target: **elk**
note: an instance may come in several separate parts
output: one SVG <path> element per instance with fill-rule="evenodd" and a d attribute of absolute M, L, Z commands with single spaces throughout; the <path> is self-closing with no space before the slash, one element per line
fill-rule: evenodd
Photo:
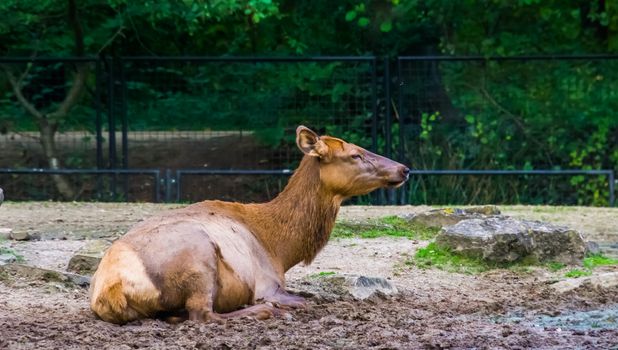
<path fill-rule="evenodd" d="M 97 316 L 105 321 L 122 324 L 141 318 L 164 317 L 170 320 L 218 321 L 229 318 L 247 316 L 263 319 L 280 314 L 286 310 L 306 307 L 302 297 L 288 293 L 285 288 L 285 272 L 300 262 L 309 264 L 327 243 L 342 201 L 352 196 L 366 194 L 378 188 L 397 188 L 408 179 L 409 169 L 401 164 L 334 137 L 318 135 L 307 127 L 299 126 L 296 131 L 296 143 L 305 156 L 282 192 L 270 202 L 258 204 L 245 204 L 217 201 L 203 201 L 178 210 L 169 211 L 141 222 L 112 244 L 103 257 L 91 281 L 90 294 L 90 307 Z"/>

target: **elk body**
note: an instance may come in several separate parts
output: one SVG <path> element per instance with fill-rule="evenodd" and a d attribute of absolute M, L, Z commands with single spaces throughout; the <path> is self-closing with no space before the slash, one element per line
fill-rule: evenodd
<path fill-rule="evenodd" d="M 342 201 L 351 196 L 365 194 L 378 188 L 400 186 L 407 180 L 409 169 L 405 166 L 334 137 L 319 136 L 308 128 L 301 126 L 297 130 L 297 145 L 305 155 L 284 190 L 270 202 L 259 204 L 244 204 L 216 201 L 204 201 L 148 219 L 136 225 L 108 249 L 92 279 L 90 294 L 90 305 L 95 314 L 105 321 L 122 324 L 136 319 L 162 316 L 205 321 L 248 315 L 263 319 L 278 314 L 282 309 L 304 307 L 304 299 L 285 292 L 285 272 L 300 262 L 310 263 L 327 242 Z"/>

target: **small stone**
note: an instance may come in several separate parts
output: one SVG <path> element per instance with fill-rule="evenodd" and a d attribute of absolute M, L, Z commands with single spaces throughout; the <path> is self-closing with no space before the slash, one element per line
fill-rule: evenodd
<path fill-rule="evenodd" d="M 96 270 L 105 252 L 111 243 L 105 240 L 94 240 L 87 244 L 74 255 L 69 261 L 67 270 L 73 272 L 81 274 L 93 274 Z"/>
<path fill-rule="evenodd" d="M 4 265 L 8 264 L 13 263 L 17 260 L 15 256 L 11 254 L 0 254 L 0 265 Z"/>
<path fill-rule="evenodd" d="M 587 241 L 586 244 L 586 255 L 597 255 L 601 253 L 601 251 L 600 247 L 598 243 L 593 241 Z"/>
<path fill-rule="evenodd" d="M 12 238 L 10 237 L 12 230 L 11 228 L 0 228 L 0 240 L 4 239 L 5 240 Z"/>
<path fill-rule="evenodd" d="M 389 296 L 397 295 L 399 292 L 396 287 L 392 285 L 389 281 L 381 277 L 369 277 L 365 276 L 342 274 L 325 276 L 321 279 L 320 283 L 324 291 L 321 293 L 315 293 L 326 298 L 332 294 L 340 296 L 350 296 L 358 300 L 383 300 Z"/>
<path fill-rule="evenodd" d="M 31 235 L 28 232 L 24 231 L 15 231 L 10 233 L 10 238 L 14 240 L 21 241 L 26 241 L 31 239 Z"/>

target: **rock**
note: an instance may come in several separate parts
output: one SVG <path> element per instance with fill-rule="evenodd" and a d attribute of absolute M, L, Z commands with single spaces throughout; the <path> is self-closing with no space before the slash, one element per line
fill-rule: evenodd
<path fill-rule="evenodd" d="M 0 227 L 0 240 L 6 240 L 12 238 L 10 237 L 12 230 L 13 229 Z"/>
<path fill-rule="evenodd" d="M 31 239 L 32 238 L 28 232 L 24 231 L 14 231 L 10 233 L 10 238 L 14 240 L 21 241 L 26 241 Z"/>
<path fill-rule="evenodd" d="M 3 265 L 16 262 L 17 258 L 12 254 L 0 254 L 0 266 Z"/>
<path fill-rule="evenodd" d="M 67 270 L 73 272 L 81 274 L 93 274 L 96 270 L 105 252 L 111 243 L 105 240 L 94 240 L 87 244 L 74 255 L 70 258 L 68 265 Z"/>
<path fill-rule="evenodd" d="M 495 206 L 490 205 L 486 206 L 474 207 L 464 209 L 454 208 L 447 208 L 437 209 L 405 217 L 409 222 L 423 225 L 427 227 L 440 228 L 452 225 L 464 220 L 476 218 L 483 218 L 487 216 L 493 216 L 500 215 L 500 210 Z"/>
<path fill-rule="evenodd" d="M 72 284 L 80 286 L 88 286 L 90 283 L 90 277 L 76 274 L 42 268 L 21 264 L 14 263 L 0 266 L 0 271 L 29 280 L 35 280 L 47 282 L 59 282 L 67 284 Z"/>
<path fill-rule="evenodd" d="M 553 261 L 568 264 L 575 264 L 580 263 L 586 253 L 586 245 L 580 233 L 566 227 L 535 221 L 518 220 L 507 217 L 492 217 L 484 219 L 470 219 L 442 229 L 436 238 L 436 243 L 453 251 L 466 256 L 481 258 L 487 261 L 501 263 L 514 261 L 530 257 L 539 262 Z"/>
<path fill-rule="evenodd" d="M 597 242 L 591 241 L 587 241 L 586 244 L 586 256 L 595 255 L 601 254 L 601 250 L 600 246 Z"/>
<path fill-rule="evenodd" d="M 602 288 L 604 289 L 611 288 L 618 286 L 618 272 L 609 272 L 582 278 L 569 279 L 552 284 L 552 288 L 556 291 L 560 293 L 565 293 L 576 289 L 581 287 L 585 287 L 586 289 L 595 288 L 597 289 Z"/>
<path fill-rule="evenodd" d="M 350 296 L 358 300 L 377 299 L 383 299 L 384 297 L 391 296 L 398 294 L 397 288 L 384 278 L 378 277 L 371 277 L 345 274 L 341 275 L 337 274 L 320 277 L 318 279 L 318 284 L 322 291 L 315 292 L 315 294 L 324 296 L 325 292 L 328 300 L 333 294 L 340 297 Z"/>

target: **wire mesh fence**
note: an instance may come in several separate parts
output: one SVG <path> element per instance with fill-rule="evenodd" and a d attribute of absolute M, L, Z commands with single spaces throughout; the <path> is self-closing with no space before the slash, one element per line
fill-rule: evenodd
<path fill-rule="evenodd" d="M 294 145 L 294 128 L 303 123 L 319 132 L 331 134 L 411 165 L 417 171 L 405 188 L 355 200 L 359 203 L 417 204 L 422 203 L 447 204 L 493 203 L 612 204 L 614 181 L 608 174 L 514 174 L 499 177 L 490 170 L 562 170 L 616 169 L 618 150 L 618 60 L 616 56 L 508 57 L 400 57 L 394 60 L 365 57 L 266 58 L 204 57 L 138 57 L 70 59 L 0 58 L 0 168 L 4 168 L 0 183 L 14 199 L 143 200 L 161 199 L 187 201 L 218 199 L 261 201 L 274 197 L 288 180 L 276 172 L 293 170 L 302 156 Z M 168 175 L 155 181 L 135 175 L 45 174 L 10 172 L 29 168 L 110 170 L 149 168 Z M 441 174 L 440 170 L 489 170 L 486 174 Z M 71 103 L 70 112 L 62 113 L 66 103 Z"/>
<path fill-rule="evenodd" d="M 618 56 L 553 56 L 549 57 L 399 57 L 397 62 L 399 75 L 398 100 L 399 125 L 397 151 L 400 158 L 419 169 L 527 170 L 542 169 L 558 171 L 569 169 L 616 169 L 618 161 L 618 92 Z M 410 182 L 400 201 L 410 203 L 424 203 L 429 196 L 437 203 L 494 203 L 611 204 L 613 184 L 608 176 L 567 175 L 542 177 L 536 176 L 422 176 L 417 182 Z"/>

